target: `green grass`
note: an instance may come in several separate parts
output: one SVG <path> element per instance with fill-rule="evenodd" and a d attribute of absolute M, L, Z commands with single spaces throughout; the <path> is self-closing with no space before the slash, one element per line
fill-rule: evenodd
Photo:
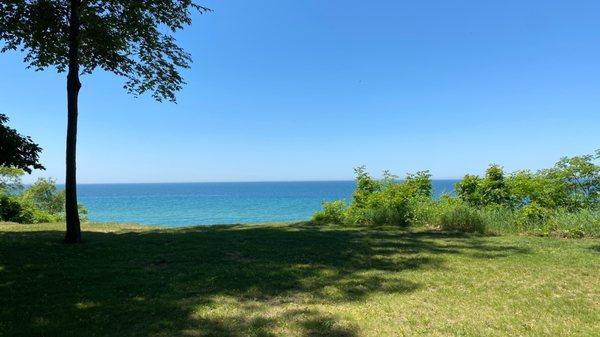
<path fill-rule="evenodd" d="M 300 224 L 285 224 L 220 226 L 205 228 L 163 229 L 120 225 L 85 225 L 84 244 L 72 246 L 61 244 L 62 224 L 28 225 L 0 224 L 0 336 L 407 336 L 598 336 L 600 329 L 600 239 L 573 240 L 522 236 L 483 237 L 423 231 L 404 231 L 392 228 L 365 228 Z"/>

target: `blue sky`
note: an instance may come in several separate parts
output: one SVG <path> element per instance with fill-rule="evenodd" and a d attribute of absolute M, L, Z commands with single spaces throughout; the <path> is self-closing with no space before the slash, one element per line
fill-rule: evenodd
<path fill-rule="evenodd" d="M 179 104 L 157 103 L 148 96 L 135 98 L 124 93 L 121 79 L 101 71 L 81 79 L 78 174 L 81 183 L 298 180 L 350 179 L 353 167 L 364 163 L 375 174 L 386 168 L 400 174 L 428 168 L 436 178 L 456 178 L 468 173 L 482 173 L 490 162 L 501 163 L 506 169 L 550 167 L 560 156 L 590 153 L 600 145 L 600 1 L 357 1 L 232 0 L 202 2 L 215 12 L 195 18 L 193 25 L 177 35 L 180 42 L 194 57 L 193 69 L 184 72 L 188 83 L 178 97 Z M 0 54 L 0 111 L 10 116 L 12 126 L 36 139 L 44 149 L 42 160 L 48 170 L 35 173 L 25 181 L 48 175 L 64 182 L 64 142 L 66 123 L 65 75 L 53 71 L 35 72 L 26 69 L 18 53 Z"/>

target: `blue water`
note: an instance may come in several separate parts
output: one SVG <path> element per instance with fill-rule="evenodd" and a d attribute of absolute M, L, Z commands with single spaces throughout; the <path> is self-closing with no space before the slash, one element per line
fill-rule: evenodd
<path fill-rule="evenodd" d="M 330 182 L 256 182 L 234 183 L 181 183 L 147 184 L 83 184 L 78 187 L 79 201 L 88 208 L 90 221 L 109 222 L 122 222 L 159 225 L 169 227 L 197 225 L 292 221 L 308 220 L 320 207 L 322 202 L 340 199 L 350 200 L 354 185 L 354 181 L 332 181 Z M 443 192 L 452 192 L 455 180 L 434 180 L 434 193 L 437 197 Z"/>

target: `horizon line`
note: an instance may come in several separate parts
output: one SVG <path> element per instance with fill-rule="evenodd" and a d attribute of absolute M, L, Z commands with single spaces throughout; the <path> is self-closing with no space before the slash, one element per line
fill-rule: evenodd
<path fill-rule="evenodd" d="M 322 180 L 267 180 L 245 181 L 189 181 L 157 182 L 87 182 L 77 183 L 77 185 L 105 185 L 148 184 L 199 184 L 222 183 L 300 183 L 323 182 L 354 182 L 355 179 L 326 179 Z M 432 178 L 431 181 L 436 181 L 444 180 L 446 181 L 461 180 L 461 178 Z M 57 182 L 56 185 L 64 185 L 64 182 Z M 26 183 L 25 185 L 33 184 L 31 183 Z M 402 181 L 406 179 L 398 179 Z"/>

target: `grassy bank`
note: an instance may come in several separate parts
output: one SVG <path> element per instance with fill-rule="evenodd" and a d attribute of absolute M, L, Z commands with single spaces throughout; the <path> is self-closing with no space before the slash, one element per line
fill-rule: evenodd
<path fill-rule="evenodd" d="M 298 224 L 219 226 L 207 228 L 166 229 L 121 225 L 85 225 L 85 244 L 72 246 L 61 244 L 63 226 L 59 224 L 23 225 L 0 224 L 0 336 L 378 336 L 507 336 L 592 336 L 600 330 L 600 239 L 575 240 L 518 236 L 487 237 L 450 234 L 437 232 Z"/>

